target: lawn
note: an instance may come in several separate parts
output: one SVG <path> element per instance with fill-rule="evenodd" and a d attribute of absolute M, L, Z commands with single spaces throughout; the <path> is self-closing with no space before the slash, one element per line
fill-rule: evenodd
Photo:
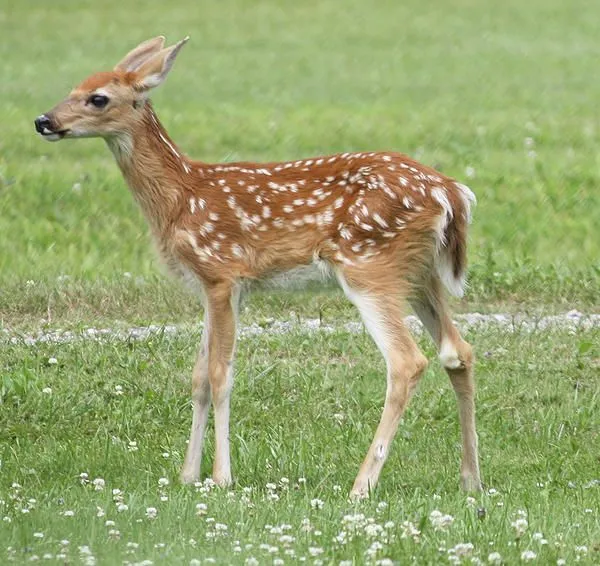
<path fill-rule="evenodd" d="M 460 551 L 486 562 L 490 553 L 498 552 L 507 564 L 515 564 L 527 549 L 537 554 L 537 563 L 550 564 L 559 559 L 597 564 L 600 551 L 600 480 L 598 455 L 600 395 L 597 388 L 599 331 L 587 333 L 543 332 L 509 334 L 486 330 L 467 335 L 481 353 L 478 368 L 479 435 L 486 492 L 470 499 L 457 488 L 460 447 L 454 395 L 439 364 L 432 363 L 406 413 L 379 486 L 368 502 L 349 503 L 347 494 L 379 420 L 385 387 L 384 365 L 367 334 L 293 332 L 282 337 L 265 335 L 241 340 L 232 405 L 233 489 L 227 490 L 180 486 L 177 480 L 189 428 L 188 373 L 199 339 L 197 331 L 174 337 L 158 335 L 147 341 L 76 342 L 64 345 L 3 345 L 0 427 L 2 448 L 0 554 L 19 563 L 50 553 L 59 563 L 82 563 L 80 546 L 87 546 L 100 565 L 153 560 L 155 564 L 187 564 L 194 559 L 241 564 L 253 557 L 262 564 L 321 560 L 325 565 L 351 559 L 356 564 L 387 558 L 420 564 L 448 563 Z M 205 478 L 211 470 L 213 443 L 210 429 L 202 469 Z M 421 339 L 421 347 L 433 358 L 430 341 Z M 430 515 L 436 510 L 454 520 Z"/>
<path fill-rule="evenodd" d="M 220 491 L 208 483 L 183 488 L 177 478 L 190 426 L 189 381 L 199 338 L 200 301 L 167 277 L 151 246 L 148 230 L 105 144 L 100 139 L 47 144 L 34 133 L 33 119 L 59 102 L 78 82 L 94 71 L 109 69 L 136 43 L 162 33 L 172 42 L 191 35 L 167 81 L 152 97 L 157 113 L 184 153 L 205 161 L 294 159 L 332 152 L 388 149 L 404 152 L 468 184 L 479 197 L 470 239 L 470 285 L 466 297 L 454 305 L 458 311 L 550 313 L 571 310 L 600 313 L 600 169 L 598 3 L 582 0 L 382 2 L 334 1 L 123 2 L 0 0 L 0 22 L 0 478 L 0 562 L 24 563 L 37 558 L 49 564 L 284 564 L 442 563 L 600 563 L 599 331 L 478 329 L 466 333 L 477 351 L 478 422 L 485 492 L 468 497 L 457 489 L 460 448 L 454 396 L 438 363 L 433 361 L 405 415 L 377 490 L 368 501 L 353 504 L 346 497 L 379 419 L 385 390 L 384 364 L 366 333 L 348 334 L 341 323 L 359 317 L 337 290 L 290 292 L 261 291 L 243 303 L 242 324 L 318 318 L 337 329 L 333 332 L 266 333 L 241 339 L 232 402 L 233 488 Z M 184 324 L 184 332 L 137 341 L 125 339 L 30 345 L 11 337 L 44 329 L 124 328 L 147 324 Z M 210 472 L 214 448 L 210 430 L 203 463 L 203 478 Z M 422 336 L 418 341 L 430 359 L 436 358 L 430 342 Z"/>

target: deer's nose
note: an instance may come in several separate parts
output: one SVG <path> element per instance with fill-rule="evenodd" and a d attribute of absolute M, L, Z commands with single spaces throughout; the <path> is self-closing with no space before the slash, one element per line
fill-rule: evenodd
<path fill-rule="evenodd" d="M 44 114 L 35 119 L 34 123 L 37 132 L 41 134 L 46 133 L 50 133 L 52 129 L 52 123 L 50 118 Z"/>

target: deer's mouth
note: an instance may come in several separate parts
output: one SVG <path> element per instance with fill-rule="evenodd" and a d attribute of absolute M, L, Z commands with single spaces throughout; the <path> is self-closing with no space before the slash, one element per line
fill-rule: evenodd
<path fill-rule="evenodd" d="M 65 129 L 66 130 L 53 131 L 45 127 L 40 133 L 42 137 L 48 141 L 58 141 L 64 138 L 71 130 Z"/>

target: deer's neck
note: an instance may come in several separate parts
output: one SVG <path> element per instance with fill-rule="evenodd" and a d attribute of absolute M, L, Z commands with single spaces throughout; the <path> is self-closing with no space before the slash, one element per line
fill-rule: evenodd
<path fill-rule="evenodd" d="M 107 142 L 115 157 L 127 182 L 154 232 L 160 235 L 164 233 L 176 218 L 184 196 L 186 183 L 190 183 L 192 170 L 189 162 L 172 141 L 160 123 L 150 103 L 148 101 L 141 110 L 139 118 L 130 132 L 107 138 Z"/>

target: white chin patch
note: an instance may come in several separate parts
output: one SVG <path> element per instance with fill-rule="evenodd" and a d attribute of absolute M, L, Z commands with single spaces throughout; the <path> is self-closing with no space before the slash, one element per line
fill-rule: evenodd
<path fill-rule="evenodd" d="M 53 133 L 51 134 L 44 134 L 43 137 L 45 140 L 50 141 L 57 141 L 61 139 L 61 135 L 57 133 Z"/>

